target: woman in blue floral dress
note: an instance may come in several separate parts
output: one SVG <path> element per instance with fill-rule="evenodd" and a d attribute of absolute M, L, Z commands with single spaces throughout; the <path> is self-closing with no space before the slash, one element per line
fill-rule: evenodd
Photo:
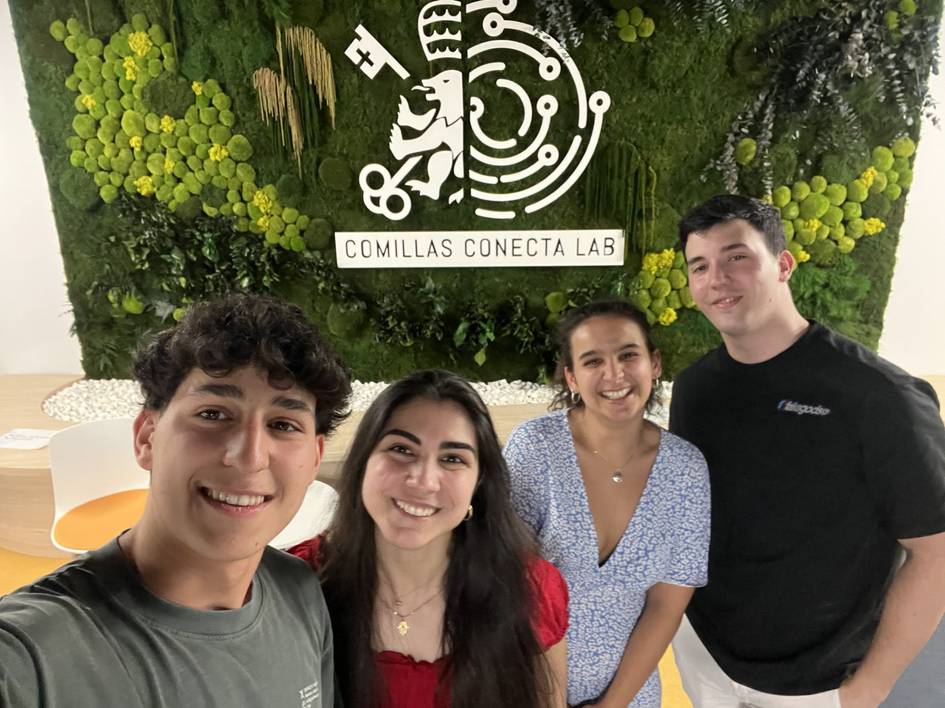
<path fill-rule="evenodd" d="M 659 708 L 661 695 L 657 665 L 675 633 L 694 588 L 706 584 L 710 506 L 708 472 L 704 458 L 695 447 L 643 418 L 653 404 L 661 365 L 660 352 L 654 347 L 645 317 L 627 301 L 595 302 L 570 312 L 558 325 L 559 364 L 555 382 L 559 389 L 552 413 L 522 423 L 510 435 L 504 452 L 509 466 L 514 507 L 539 536 L 544 556 L 558 568 L 569 586 L 568 673 L 568 705 Z"/>

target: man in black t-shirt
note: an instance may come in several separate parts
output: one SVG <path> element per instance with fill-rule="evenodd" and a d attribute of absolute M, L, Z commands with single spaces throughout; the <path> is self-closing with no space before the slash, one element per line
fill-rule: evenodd
<path fill-rule="evenodd" d="M 862 346 L 799 314 L 788 284 L 796 262 L 787 249 L 778 211 L 758 200 L 727 195 L 715 197 L 691 211 L 680 223 L 680 240 L 688 262 L 690 290 L 700 309 L 720 332 L 724 343 L 677 377 L 671 403 L 670 429 L 700 447 L 710 467 L 713 514 L 708 586 L 697 590 L 673 647 L 684 685 L 696 706 L 718 706 L 874 708 L 886 699 L 898 678 L 934 632 L 945 610 L 945 434 L 933 389 Z"/>

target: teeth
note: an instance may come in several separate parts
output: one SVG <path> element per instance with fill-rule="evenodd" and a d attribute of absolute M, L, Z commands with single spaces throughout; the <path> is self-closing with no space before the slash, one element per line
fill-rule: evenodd
<path fill-rule="evenodd" d="M 428 517 L 434 514 L 437 510 L 437 508 L 425 506 L 415 506 L 396 499 L 394 501 L 398 508 L 412 516 L 423 517 Z"/>
<path fill-rule="evenodd" d="M 207 488 L 206 490 L 207 496 L 217 501 L 225 503 L 234 506 L 246 507 L 260 505 L 265 499 L 265 497 L 256 495 L 233 495 Z"/>
<path fill-rule="evenodd" d="M 611 400 L 616 400 L 621 398 L 627 395 L 631 391 L 630 387 L 629 387 L 616 391 L 609 391 L 601 392 L 601 395 Z"/>

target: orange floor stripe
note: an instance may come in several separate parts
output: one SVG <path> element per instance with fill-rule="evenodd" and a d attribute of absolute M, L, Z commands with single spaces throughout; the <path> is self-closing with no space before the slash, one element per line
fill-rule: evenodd
<path fill-rule="evenodd" d="M 688 697 L 683 690 L 680 677 L 673 656 L 672 648 L 670 646 L 660 661 L 659 668 L 662 685 L 662 708 L 692 708 L 692 704 Z"/>
<path fill-rule="evenodd" d="M 31 582 L 49 573 L 70 560 L 67 558 L 46 558 L 16 553 L 7 549 L 0 547 L 0 595 L 6 594 Z"/>

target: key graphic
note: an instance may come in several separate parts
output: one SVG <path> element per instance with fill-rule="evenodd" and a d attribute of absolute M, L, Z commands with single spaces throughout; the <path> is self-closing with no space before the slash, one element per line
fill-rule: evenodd
<path fill-rule="evenodd" d="M 401 79 L 407 79 L 410 75 L 406 68 L 395 59 L 363 25 L 359 25 L 355 31 L 357 36 L 349 45 L 345 51 L 345 55 L 370 79 L 374 79 L 379 72 L 386 66 L 390 66 Z"/>

